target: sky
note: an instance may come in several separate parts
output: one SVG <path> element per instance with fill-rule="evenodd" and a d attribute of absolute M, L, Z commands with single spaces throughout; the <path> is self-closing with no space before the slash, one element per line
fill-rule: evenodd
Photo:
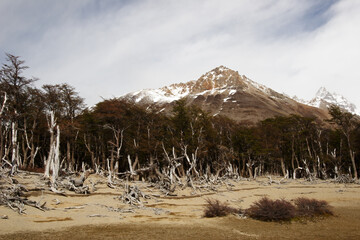
<path fill-rule="evenodd" d="M 158 88 L 174 83 L 185 82 L 197 79 L 203 74 L 218 66 L 223 65 L 237 71 L 241 74 L 276 91 L 308 100 L 312 98 L 320 87 L 325 86 L 329 91 L 341 94 L 360 108 L 360 1 L 356 0 L 161 0 L 65 0 L 58 1 L 45 0 L 0 0 L 0 63 L 5 63 L 5 53 L 20 56 L 29 68 L 23 75 L 40 78 L 35 85 L 66 83 L 72 85 L 86 101 L 90 107 L 103 99 L 122 96 L 127 93 L 147 88 Z"/>

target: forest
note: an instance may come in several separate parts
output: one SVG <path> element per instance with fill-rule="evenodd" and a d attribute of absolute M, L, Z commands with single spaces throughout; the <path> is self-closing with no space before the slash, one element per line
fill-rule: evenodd
<path fill-rule="evenodd" d="M 222 176 L 252 178 L 263 175 L 278 175 L 288 178 L 324 179 L 345 177 L 358 180 L 360 144 L 359 117 L 334 106 L 329 107 L 330 118 L 326 121 L 294 115 L 274 117 L 264 120 L 253 126 L 245 126 L 223 116 L 212 116 L 195 106 L 188 106 L 185 98 L 176 102 L 170 114 L 165 114 L 155 107 L 150 108 L 119 98 L 106 99 L 91 107 L 86 107 L 85 101 L 73 87 L 66 83 L 52 85 L 47 83 L 40 88 L 35 87 L 36 78 L 26 78 L 26 63 L 19 57 L 6 53 L 6 59 L 1 68 L 0 81 L 0 112 L 1 122 L 0 149 L 1 169 L 9 169 L 9 176 L 20 170 L 25 170 L 41 172 L 47 177 L 76 172 L 84 168 L 91 169 L 95 172 L 106 172 L 110 175 L 154 182 L 166 179 L 172 182 L 185 177 L 190 186 L 193 179 L 208 179 Z"/>

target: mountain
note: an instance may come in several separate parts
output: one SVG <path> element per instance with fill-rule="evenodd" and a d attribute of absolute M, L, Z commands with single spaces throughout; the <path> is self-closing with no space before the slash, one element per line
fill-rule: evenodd
<path fill-rule="evenodd" d="M 326 110 L 329 106 L 333 104 L 338 106 L 343 109 L 354 114 L 360 115 L 355 105 L 342 96 L 338 94 L 333 92 L 333 93 L 329 92 L 325 87 L 321 87 L 317 92 L 314 98 L 309 101 L 305 103 L 311 106 L 317 107 Z"/>
<path fill-rule="evenodd" d="M 171 111 L 174 101 L 183 98 L 187 98 L 187 104 L 193 104 L 198 106 L 212 115 L 223 115 L 242 123 L 251 125 L 270 117 L 279 116 L 286 116 L 291 114 L 295 114 L 308 117 L 316 117 L 322 119 L 328 118 L 327 111 L 300 103 L 286 96 L 255 82 L 233 70 L 220 66 L 204 74 L 197 80 L 175 84 L 158 89 L 147 89 L 127 94 L 122 97 L 140 104 L 149 105 L 155 105 L 162 108 L 162 111 L 168 112 Z"/>

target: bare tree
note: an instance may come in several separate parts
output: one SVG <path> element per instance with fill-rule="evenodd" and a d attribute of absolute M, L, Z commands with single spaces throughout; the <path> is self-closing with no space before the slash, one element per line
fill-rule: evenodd
<path fill-rule="evenodd" d="M 52 188 L 56 188 L 55 184 L 58 177 L 59 170 L 60 166 L 60 130 L 58 125 L 57 125 L 55 117 L 53 112 L 50 112 L 50 122 L 48 122 L 49 126 L 50 138 L 50 145 L 49 154 L 45 164 L 45 168 L 44 177 L 49 179 L 50 175 L 50 170 L 52 170 L 52 176 L 51 180 Z M 55 132 L 56 129 L 56 134 Z"/>
<path fill-rule="evenodd" d="M 63 138 L 66 143 L 66 155 L 67 165 L 69 170 L 73 170 L 73 166 L 75 165 L 74 155 L 75 149 L 75 143 L 78 136 L 79 130 L 74 121 L 74 120 L 83 109 L 85 108 L 84 99 L 80 97 L 73 87 L 65 83 L 61 84 L 51 85 L 47 84 L 42 86 L 45 92 L 44 96 L 46 105 L 46 108 L 50 111 L 52 111 L 57 118 L 59 123 L 61 126 L 62 134 Z"/>

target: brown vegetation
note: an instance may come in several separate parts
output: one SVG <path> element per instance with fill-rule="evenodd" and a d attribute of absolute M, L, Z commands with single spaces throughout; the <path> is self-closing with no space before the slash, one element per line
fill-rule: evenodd
<path fill-rule="evenodd" d="M 207 202 L 206 206 L 204 210 L 204 217 L 212 218 L 213 217 L 218 217 L 227 216 L 228 214 L 237 213 L 241 213 L 241 210 L 229 206 L 227 203 L 221 202 L 219 200 L 209 199 L 209 198 L 205 200 Z"/>
<path fill-rule="evenodd" d="M 321 216 L 329 216 L 334 214 L 331 208 L 328 203 L 324 200 L 320 200 L 312 199 L 301 197 L 294 200 L 294 205 L 289 201 L 283 199 L 277 200 L 272 200 L 266 197 L 262 198 L 251 205 L 249 209 L 246 210 L 246 214 L 250 217 L 258 220 L 267 221 L 289 221 L 295 218 L 309 218 Z"/>
<path fill-rule="evenodd" d="M 294 200 L 296 208 L 296 215 L 300 217 L 307 217 L 326 216 L 333 215 L 333 211 L 331 210 L 329 205 L 326 201 L 322 200 L 311 199 L 301 197 L 303 198 L 298 198 Z"/>
<path fill-rule="evenodd" d="M 272 200 L 266 197 L 264 197 L 258 201 L 254 202 L 246 212 L 249 217 L 259 220 L 266 221 L 289 221 L 296 216 L 296 210 L 294 206 L 288 201 L 283 199 L 277 200 Z"/>

